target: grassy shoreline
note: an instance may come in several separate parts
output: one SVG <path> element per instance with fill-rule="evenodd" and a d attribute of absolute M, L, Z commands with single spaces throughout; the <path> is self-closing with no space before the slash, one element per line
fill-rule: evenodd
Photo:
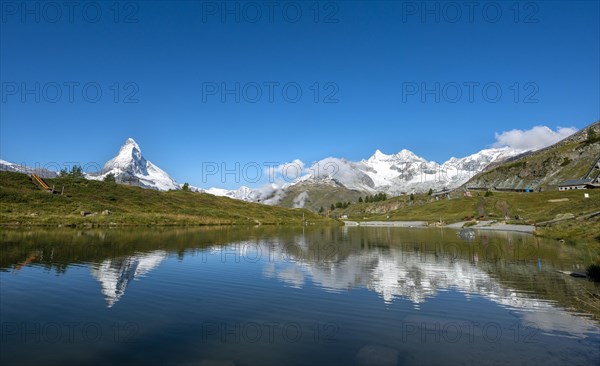
<path fill-rule="evenodd" d="M 578 191 L 561 191 L 560 190 L 529 193 L 505 192 L 495 192 L 486 195 L 485 192 L 471 192 L 473 197 L 466 197 L 459 191 L 451 192 L 451 199 L 442 198 L 437 200 L 429 195 L 399 196 L 381 202 L 352 204 L 346 209 L 332 211 L 336 217 L 346 216 L 345 220 L 362 222 L 371 221 L 425 221 L 431 226 L 443 226 L 455 223 L 466 222 L 474 223 L 480 219 L 515 225 L 536 225 L 534 235 L 569 242 L 587 241 L 598 244 L 600 240 L 596 233 L 600 232 L 600 216 L 582 218 L 600 209 L 600 190 Z M 584 193 L 588 193 L 589 198 L 584 198 Z"/>

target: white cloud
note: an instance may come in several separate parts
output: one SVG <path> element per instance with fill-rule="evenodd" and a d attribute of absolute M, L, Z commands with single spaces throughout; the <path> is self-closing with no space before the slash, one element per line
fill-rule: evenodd
<path fill-rule="evenodd" d="M 308 199 L 308 193 L 306 192 L 301 192 L 298 196 L 294 198 L 293 203 L 293 208 L 303 208 L 307 199 Z"/>
<path fill-rule="evenodd" d="M 265 169 L 267 175 L 269 176 L 270 180 L 276 179 L 280 179 L 286 182 L 292 182 L 304 175 L 306 171 L 305 163 L 298 159 L 296 159 L 291 162 L 284 163 L 277 166 L 270 166 Z"/>
<path fill-rule="evenodd" d="M 265 204 L 274 205 L 278 204 L 281 199 L 285 196 L 285 185 L 280 182 L 276 182 L 269 184 L 265 185 L 254 190 L 259 201 Z"/>
<path fill-rule="evenodd" d="M 537 150 L 553 144 L 569 136 L 578 131 L 576 128 L 570 127 L 557 127 L 556 131 L 546 126 L 536 126 L 528 130 L 524 130 L 514 129 L 509 131 L 505 131 L 501 133 L 495 133 L 495 137 L 496 141 L 493 145 L 493 147 L 502 147 L 506 146 L 517 149 L 532 150 Z"/>

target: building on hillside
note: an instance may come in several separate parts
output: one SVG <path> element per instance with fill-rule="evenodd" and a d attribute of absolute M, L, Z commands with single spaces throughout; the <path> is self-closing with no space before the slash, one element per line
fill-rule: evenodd
<path fill-rule="evenodd" d="M 541 187 L 533 188 L 535 187 L 515 188 L 506 188 L 494 187 L 494 190 L 501 192 L 520 192 L 531 193 L 536 191 L 540 192 L 542 190 Z"/>
<path fill-rule="evenodd" d="M 474 187 L 470 186 L 472 187 L 467 187 L 467 190 L 482 191 L 486 191 L 490 189 L 487 187 Z"/>
<path fill-rule="evenodd" d="M 567 180 L 560 183 L 559 182 L 558 189 L 561 191 L 577 189 L 588 189 L 592 185 L 593 179 L 574 179 L 570 180 Z"/>

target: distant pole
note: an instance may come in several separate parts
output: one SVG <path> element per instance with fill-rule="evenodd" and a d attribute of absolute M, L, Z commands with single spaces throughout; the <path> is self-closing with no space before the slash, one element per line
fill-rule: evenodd
<path fill-rule="evenodd" d="M 61 195 L 62 196 L 64 192 L 64 186 L 62 186 Z"/>

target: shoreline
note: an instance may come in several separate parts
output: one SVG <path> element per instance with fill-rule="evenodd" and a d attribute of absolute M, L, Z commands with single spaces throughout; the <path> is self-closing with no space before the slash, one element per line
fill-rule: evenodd
<path fill-rule="evenodd" d="M 345 226 L 376 227 L 393 227 L 416 228 L 425 228 L 430 227 L 426 221 L 365 221 L 361 222 L 357 221 L 342 220 Z M 483 222 L 476 225 L 467 227 L 470 229 L 488 231 L 503 231 L 518 232 L 530 234 L 533 234 L 536 228 L 535 226 L 531 225 L 501 224 L 492 224 L 488 222 Z M 439 228 L 462 229 L 465 222 L 458 222 L 441 226 L 434 226 Z"/>
<path fill-rule="evenodd" d="M 356 221 L 342 220 L 345 226 L 360 226 L 383 227 L 428 227 L 427 221 Z"/>

